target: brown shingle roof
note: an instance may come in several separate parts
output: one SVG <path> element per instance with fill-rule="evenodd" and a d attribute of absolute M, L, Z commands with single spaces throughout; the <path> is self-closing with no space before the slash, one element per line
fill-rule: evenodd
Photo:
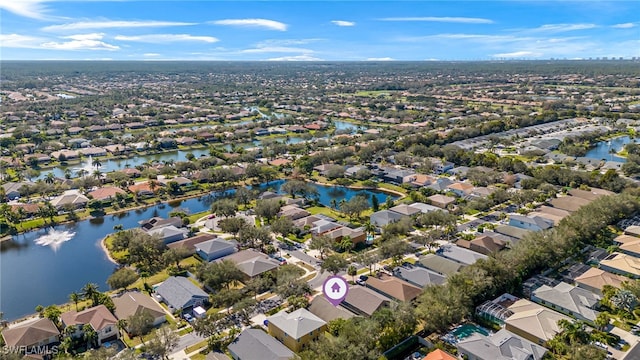
<path fill-rule="evenodd" d="M 6 329 L 1 333 L 7 346 L 11 347 L 24 346 L 30 346 L 36 344 L 53 336 L 61 334 L 60 333 L 54 323 L 45 317 L 34 322 L 30 322 L 23 325 L 19 325 Z"/>
<path fill-rule="evenodd" d="M 98 305 L 98 306 L 87 309 L 80 312 L 70 311 L 62 314 L 61 319 L 66 326 L 90 324 L 94 330 L 98 331 L 109 325 L 113 326 L 117 324 L 117 318 L 103 305 Z"/>
<path fill-rule="evenodd" d="M 385 295 L 390 296 L 401 301 L 410 301 L 416 298 L 420 294 L 422 290 L 418 287 L 392 276 L 384 275 L 380 279 L 373 277 L 369 277 L 366 282 L 367 286 L 384 294 Z"/>
<path fill-rule="evenodd" d="M 161 307 L 149 296 L 136 291 L 130 291 L 112 299 L 116 308 L 115 310 L 115 314 L 118 319 L 125 319 L 133 315 L 143 313 L 141 312 L 146 311 L 153 316 L 154 319 L 165 315 L 165 313 Z"/>

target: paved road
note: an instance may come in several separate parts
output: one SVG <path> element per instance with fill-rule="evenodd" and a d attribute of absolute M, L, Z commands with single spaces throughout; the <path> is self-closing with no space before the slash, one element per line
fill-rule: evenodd
<path fill-rule="evenodd" d="M 198 335 L 194 332 L 191 332 L 180 337 L 178 341 L 178 345 L 174 348 L 173 352 L 178 352 L 188 347 L 196 344 L 204 340 L 205 340 L 205 338 Z"/>
<path fill-rule="evenodd" d="M 293 256 L 306 263 L 314 267 L 318 267 L 319 266 L 318 261 L 319 263 L 319 260 L 301 251 L 297 250 L 292 250 L 294 251 L 286 251 L 289 253 Z"/>

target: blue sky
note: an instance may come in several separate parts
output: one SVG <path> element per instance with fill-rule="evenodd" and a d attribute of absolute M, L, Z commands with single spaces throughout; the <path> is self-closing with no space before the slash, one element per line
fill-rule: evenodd
<path fill-rule="evenodd" d="M 35 60 L 58 59 L 91 60 L 270 60 L 274 61 L 335 60 L 357 61 L 378 60 L 466 60 L 622 57 L 640 57 L 640 1 L 465 1 L 198 1 L 0 0 L 0 58 L 6 60 Z"/>

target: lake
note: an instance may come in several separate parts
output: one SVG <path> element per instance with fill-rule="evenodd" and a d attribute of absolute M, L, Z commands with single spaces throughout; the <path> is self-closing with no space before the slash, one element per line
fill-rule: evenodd
<path fill-rule="evenodd" d="M 201 149 L 181 150 L 170 151 L 157 154 L 139 156 L 135 156 L 125 159 L 112 159 L 100 158 L 102 165 L 99 170 L 104 173 L 121 170 L 127 167 L 133 168 L 146 162 L 156 162 L 171 161 L 175 162 L 182 161 L 187 161 L 186 156 L 189 152 L 197 158 L 204 156 L 209 156 L 209 149 L 205 148 L 199 148 Z M 90 174 L 96 169 L 91 165 L 91 161 L 87 157 L 82 164 L 77 164 L 66 166 L 60 166 L 49 169 L 43 169 L 38 177 L 43 179 L 49 172 L 53 173 L 56 177 L 63 178 L 65 169 L 69 168 L 72 173 L 72 177 L 76 177 L 77 170 L 81 168 L 86 168 Z"/>
<path fill-rule="evenodd" d="M 620 136 L 607 141 L 602 141 L 596 144 L 596 146 L 587 152 L 584 157 L 589 158 L 600 160 L 605 159 L 606 161 L 610 161 L 627 162 L 626 158 L 622 157 L 616 155 L 616 153 L 623 149 L 625 145 L 633 141 L 637 143 L 639 139 L 632 139 L 628 136 Z"/>
<path fill-rule="evenodd" d="M 145 209 L 133 210 L 117 215 L 110 215 L 73 224 L 55 226 L 56 231 L 69 231 L 76 234 L 69 240 L 60 244 L 57 250 L 50 246 L 37 245 L 36 241 L 47 234 L 47 230 L 38 230 L 15 236 L 12 241 L 3 242 L 0 248 L 0 311 L 4 312 L 5 319 L 13 320 L 32 313 L 37 305 L 59 304 L 68 302 L 68 295 L 74 291 L 79 291 L 87 282 L 97 283 L 102 291 L 107 290 L 106 280 L 116 267 L 109 261 L 100 246 L 100 240 L 114 231 L 113 226 L 121 224 L 125 229 L 139 227 L 138 222 L 155 216 L 165 217 L 177 207 L 188 209 L 191 214 L 207 210 L 215 197 L 222 193 L 211 193 L 215 196 L 205 196 L 174 203 L 157 205 Z M 395 200 L 397 196 L 385 194 L 379 191 L 357 190 L 340 187 L 323 186 L 314 184 L 319 194 L 319 201 L 323 204 L 329 206 L 332 199 L 348 199 L 362 192 L 370 197 L 373 193 L 382 204 L 389 195 Z M 279 191 L 285 180 L 279 180 L 258 186 L 262 190 Z"/>

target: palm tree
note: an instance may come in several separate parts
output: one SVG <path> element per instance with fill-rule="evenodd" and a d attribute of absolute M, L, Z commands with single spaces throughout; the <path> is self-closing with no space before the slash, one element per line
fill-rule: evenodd
<path fill-rule="evenodd" d="M 97 180 L 101 180 L 102 172 L 98 169 L 96 169 L 92 174 Z"/>
<path fill-rule="evenodd" d="M 90 324 L 85 324 L 82 328 L 82 330 L 84 334 L 84 338 L 87 343 L 87 348 L 97 346 L 98 334 L 93 328 Z"/>
<path fill-rule="evenodd" d="M 335 199 L 331 199 L 330 204 L 331 208 L 335 210 L 337 209 L 338 205 L 338 203 L 336 199 L 334 198 Z"/>
<path fill-rule="evenodd" d="M 81 295 L 78 293 L 74 291 L 69 295 L 69 299 L 75 304 L 76 311 L 78 311 L 78 304 L 81 299 Z"/>
<path fill-rule="evenodd" d="M 560 336 L 566 343 L 573 344 L 579 343 L 584 344 L 588 342 L 589 335 L 586 330 L 586 326 L 584 322 L 579 320 L 574 322 L 566 319 L 558 320 L 558 325 L 561 330 Z"/>
<path fill-rule="evenodd" d="M 100 168 L 102 165 L 102 164 L 99 158 L 93 158 L 92 161 L 92 166 L 96 167 L 96 169 Z"/>
<path fill-rule="evenodd" d="M 67 167 L 64 171 L 64 175 L 65 179 L 71 179 L 72 175 L 72 173 L 70 169 L 68 168 Z"/>
<path fill-rule="evenodd" d="M 376 230 L 376 226 L 369 221 L 367 221 L 364 225 L 364 229 L 367 234 L 372 236 L 374 235 Z"/>
<path fill-rule="evenodd" d="M 84 169 L 79 169 L 78 171 L 77 169 L 76 175 L 81 178 L 87 175 L 88 173 L 88 171 Z"/>
<path fill-rule="evenodd" d="M 96 306 L 98 301 L 97 300 L 98 296 L 100 293 L 98 289 L 98 285 L 94 283 L 88 283 L 82 288 L 82 292 L 84 299 L 91 299 L 92 301 L 92 306 Z"/>
<path fill-rule="evenodd" d="M 53 184 L 55 179 L 54 173 L 50 172 L 48 173 L 47 173 L 44 179 L 44 182 L 47 184 Z"/>
<path fill-rule="evenodd" d="M 631 314 L 635 308 L 638 303 L 638 299 L 636 297 L 631 291 L 624 289 L 618 291 L 615 295 L 611 297 L 611 302 L 616 308 L 621 309 Z"/>

